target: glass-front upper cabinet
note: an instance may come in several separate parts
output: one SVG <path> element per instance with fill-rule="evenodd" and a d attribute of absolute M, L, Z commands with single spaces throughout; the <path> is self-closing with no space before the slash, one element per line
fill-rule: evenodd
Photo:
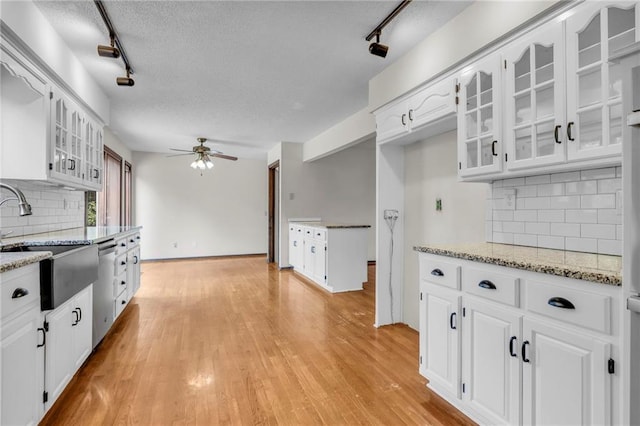
<path fill-rule="evenodd" d="M 637 1 L 611 3 L 595 2 L 567 19 L 567 120 L 568 160 L 604 157 L 621 154 L 623 120 L 621 101 L 621 77 L 618 65 L 608 63 L 608 56 L 615 51 L 640 40 L 640 32 L 637 27 L 640 19 L 640 6 Z"/>
<path fill-rule="evenodd" d="M 70 175 L 70 171 L 68 171 L 69 160 L 71 159 L 71 140 L 72 126 L 70 112 L 70 103 L 67 98 L 57 92 L 53 92 L 52 107 L 53 123 L 53 135 L 54 143 L 52 148 L 53 152 L 53 157 L 50 167 L 52 175 L 59 178 L 63 178 Z"/>
<path fill-rule="evenodd" d="M 463 177 L 500 172 L 502 167 L 501 114 L 502 93 L 501 86 L 500 57 L 496 55 L 491 55 L 463 70 L 460 77 L 460 102 L 458 112 L 458 146 L 459 176 Z"/>
<path fill-rule="evenodd" d="M 503 53 L 503 64 L 505 68 L 505 142 L 507 154 L 506 165 L 508 169 L 515 169 L 560 163 L 565 160 L 564 135 L 564 61 L 562 24 L 554 21 L 544 26 L 534 33 L 509 46 Z"/>

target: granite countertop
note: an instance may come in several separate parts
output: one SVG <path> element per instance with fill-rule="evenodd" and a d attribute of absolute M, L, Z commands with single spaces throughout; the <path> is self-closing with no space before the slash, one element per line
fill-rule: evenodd
<path fill-rule="evenodd" d="M 348 224 L 335 223 L 327 222 L 315 221 L 313 222 L 290 222 L 300 225 L 312 227 L 331 229 L 359 228 L 370 228 L 370 225 Z"/>
<path fill-rule="evenodd" d="M 43 251 L 41 252 L 16 252 L 0 253 L 0 273 L 5 272 L 34 263 L 39 262 L 42 260 L 52 257 L 52 253 L 49 251 Z"/>
<path fill-rule="evenodd" d="M 622 285 L 622 257 L 616 256 L 549 249 L 492 243 L 468 243 L 459 244 L 414 246 L 415 251 L 475 261 L 502 266 L 555 275 L 610 285 L 617 286 Z"/>
<path fill-rule="evenodd" d="M 99 243 L 120 234 L 132 232 L 139 230 L 141 226 L 129 226 L 125 227 L 89 227 L 75 228 L 59 231 L 21 236 L 3 239 L 0 248 L 9 248 L 23 246 L 68 245 L 86 245 Z M 52 256 L 52 252 L 47 251 L 41 252 L 0 252 L 0 272 L 3 272 L 43 260 Z"/>

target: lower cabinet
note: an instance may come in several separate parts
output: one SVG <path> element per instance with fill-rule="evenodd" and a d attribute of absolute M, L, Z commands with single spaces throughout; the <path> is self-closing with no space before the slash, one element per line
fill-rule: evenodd
<path fill-rule="evenodd" d="M 301 273 L 322 288 L 332 293 L 349 291 L 362 290 L 362 284 L 367 281 L 368 231 L 369 225 L 358 226 L 346 225 L 309 225 L 291 224 L 289 228 L 289 262 L 296 272 Z"/>
<path fill-rule="evenodd" d="M 136 247 L 128 252 L 127 265 L 127 269 L 126 273 L 127 277 L 127 299 L 130 300 L 136 293 L 140 286 L 140 248 Z"/>
<path fill-rule="evenodd" d="M 40 321 L 39 268 L 37 263 L 0 274 L 0 283 L 2 311 L 2 319 L 0 327 L 0 350 L 1 370 L 0 379 L 1 383 L 0 396 L 0 425 L 36 425 L 41 418 L 42 410 L 42 384 L 44 361 L 43 333 Z M 18 293 L 15 290 L 25 290 Z"/>
<path fill-rule="evenodd" d="M 428 386 L 480 424 L 539 425 L 603 425 L 619 423 L 611 408 L 616 406 L 614 386 L 620 386 L 620 379 L 615 370 L 620 325 L 612 324 L 620 305 L 620 288 L 484 264 L 479 267 L 477 262 L 459 261 L 461 283 L 448 283 L 446 287 L 430 274 L 434 268 L 445 272 L 453 259 L 420 253 L 420 373 L 429 380 Z"/>
<path fill-rule="evenodd" d="M 59 307 L 45 314 L 46 345 L 45 364 L 45 411 L 50 408 L 62 392 L 73 376 L 90 354 L 92 349 L 92 292 L 93 286 L 89 286 Z"/>

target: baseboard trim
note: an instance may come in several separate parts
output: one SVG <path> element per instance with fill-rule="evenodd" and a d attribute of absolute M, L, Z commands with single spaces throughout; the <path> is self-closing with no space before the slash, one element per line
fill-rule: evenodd
<path fill-rule="evenodd" d="M 141 260 L 141 263 L 153 263 L 170 262 L 186 260 L 188 261 L 201 260 L 210 260 L 229 259 L 240 258 L 247 257 L 245 258 L 263 257 L 267 257 L 266 253 L 259 253 L 257 254 L 246 254 L 230 255 L 208 256 L 183 257 L 173 258 L 169 258 L 147 259 Z"/>

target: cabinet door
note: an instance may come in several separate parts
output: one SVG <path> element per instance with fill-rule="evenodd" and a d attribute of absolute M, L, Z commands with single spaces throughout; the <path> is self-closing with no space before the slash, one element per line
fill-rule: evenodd
<path fill-rule="evenodd" d="M 77 371 L 90 354 L 92 349 L 92 326 L 93 308 L 92 285 L 89 285 L 86 289 L 79 293 L 73 300 L 72 308 L 77 312 L 78 320 L 72 323 L 73 339 L 73 366 L 72 375 Z"/>
<path fill-rule="evenodd" d="M 403 135 L 408 131 L 409 121 L 407 105 L 405 101 L 401 101 L 376 115 L 376 141 L 379 143 L 391 140 Z"/>
<path fill-rule="evenodd" d="M 52 120 L 52 136 L 53 141 L 52 145 L 51 176 L 63 180 L 69 180 L 68 176 L 70 172 L 68 171 L 71 146 L 71 118 L 70 101 L 56 89 L 52 89 L 52 104 L 51 108 Z"/>
<path fill-rule="evenodd" d="M 97 123 L 87 118 L 84 123 L 84 161 L 83 180 L 86 185 L 97 190 L 101 190 L 102 186 L 102 169 L 103 153 L 102 130 Z"/>
<path fill-rule="evenodd" d="M 407 117 L 412 130 L 417 129 L 424 125 L 431 123 L 456 112 L 456 78 L 448 78 L 440 82 L 431 85 L 412 96 L 408 101 L 408 110 Z"/>
<path fill-rule="evenodd" d="M 611 423 L 610 403 L 611 393 L 611 380 L 607 370 L 607 361 L 610 355 L 610 345 L 590 336 L 569 331 L 559 327 L 525 318 L 523 324 L 523 424 L 528 425 L 602 425 Z"/>
<path fill-rule="evenodd" d="M 133 252 L 133 262 L 132 266 L 133 272 L 132 280 L 130 282 L 132 286 L 132 296 L 134 296 L 140 287 L 141 280 L 140 247 L 136 247 Z"/>
<path fill-rule="evenodd" d="M 639 6 L 637 2 L 608 3 L 602 2 L 588 2 L 581 6 L 578 12 L 567 19 L 566 29 L 567 39 L 567 84 L 568 156 L 569 160 L 598 158 L 621 154 L 623 118 L 621 100 L 621 73 L 619 64 L 608 64 L 608 57 L 614 51 L 640 40 L 640 33 L 638 29 L 640 22 Z"/>
<path fill-rule="evenodd" d="M 46 322 L 48 322 L 47 340 L 45 350 L 45 389 L 48 393 L 48 401 L 46 404 L 46 410 L 53 404 L 73 376 L 73 329 L 72 325 L 76 320 L 76 316 L 73 312 L 72 299 L 46 315 Z"/>
<path fill-rule="evenodd" d="M 458 111 L 458 144 L 459 176 L 463 177 L 500 172 L 502 168 L 501 111 L 502 96 L 501 81 L 500 56 L 493 55 L 473 65 L 460 76 L 460 103 Z"/>
<path fill-rule="evenodd" d="M 297 258 L 299 254 L 299 244 L 297 240 L 297 231 L 295 227 L 289 225 L 289 263 L 295 270 L 299 268 L 298 264 L 298 260 Z"/>
<path fill-rule="evenodd" d="M 39 420 L 40 409 L 42 402 L 42 382 L 43 366 L 42 348 L 36 347 L 41 343 L 38 331 L 40 315 L 39 306 L 35 306 L 12 321 L 2 325 L 1 333 L 2 339 L 0 344 L 1 348 L 2 373 L 1 410 L 0 424 L 7 425 L 36 425 Z"/>
<path fill-rule="evenodd" d="M 432 285 L 426 285 L 423 297 L 424 308 L 423 313 L 424 317 L 421 321 L 426 327 L 420 330 L 420 337 L 424 351 L 422 358 L 424 376 L 428 378 L 431 384 L 445 390 L 459 398 L 460 392 L 459 374 L 460 370 L 460 359 L 459 334 L 458 330 L 460 297 L 459 293 Z"/>
<path fill-rule="evenodd" d="M 322 241 L 314 240 L 313 244 L 315 248 L 314 259 L 314 280 L 321 283 L 326 283 L 327 279 L 326 262 L 326 252 L 327 248 L 326 243 Z"/>
<path fill-rule="evenodd" d="M 518 424 L 520 417 L 521 364 L 518 357 L 521 322 L 521 315 L 499 307 L 495 304 L 480 302 L 466 296 L 463 302 L 465 315 L 463 322 L 463 366 L 464 400 L 493 424 Z"/>
<path fill-rule="evenodd" d="M 85 120 L 82 114 L 76 106 L 71 112 L 71 126 L 69 151 L 66 163 L 66 168 L 67 174 L 82 183 L 83 177 L 83 159 L 82 159 L 84 144 L 84 126 Z"/>
<path fill-rule="evenodd" d="M 305 236 L 303 240 L 303 265 L 302 269 L 304 274 L 310 277 L 313 277 L 314 273 L 316 252 L 316 248 L 313 239 Z M 308 230 L 303 229 L 303 234 L 306 235 Z"/>
<path fill-rule="evenodd" d="M 562 25 L 552 22 L 506 49 L 503 56 L 506 67 L 505 90 L 506 133 L 504 137 L 508 154 L 506 164 L 509 169 L 518 169 L 558 163 L 565 161 L 564 126 L 565 107 L 564 102 L 564 49 Z"/>

